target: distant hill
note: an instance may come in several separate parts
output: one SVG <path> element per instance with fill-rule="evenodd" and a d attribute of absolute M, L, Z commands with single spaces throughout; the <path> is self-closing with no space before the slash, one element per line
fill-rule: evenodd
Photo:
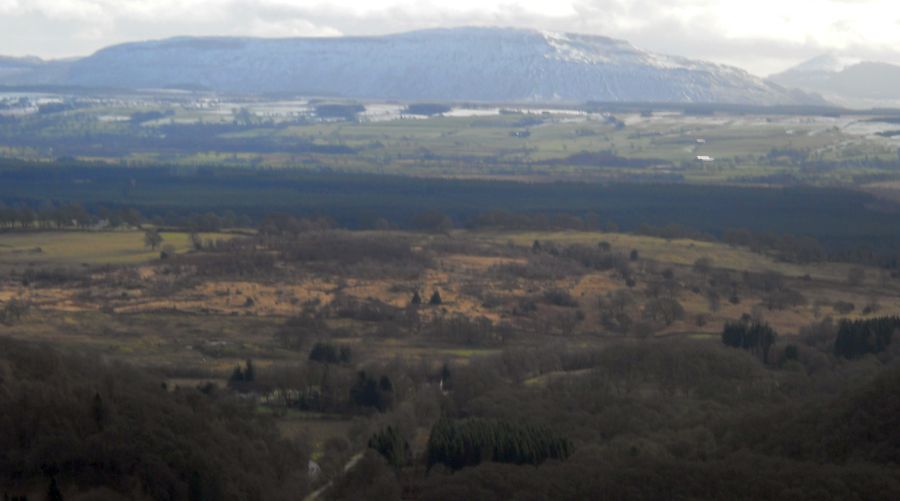
<path fill-rule="evenodd" d="M 50 85 L 61 85 L 65 82 L 67 69 L 76 61 L 70 59 L 62 60 L 46 61 L 36 57 L 10 57 L 0 56 L 0 85 L 35 85 L 39 86 Z"/>
<path fill-rule="evenodd" d="M 38 69 L 46 64 L 42 59 L 29 57 L 20 58 L 0 56 L 0 81 L 10 79 L 15 79 L 32 74 Z"/>
<path fill-rule="evenodd" d="M 861 61 L 843 58 L 832 55 L 822 55 L 778 74 L 771 76 L 770 80 L 783 86 L 799 88 L 812 92 L 816 92 L 837 100 L 900 100 L 900 66 L 886 63 Z"/>
<path fill-rule="evenodd" d="M 0 74 L 0 84 L 15 85 L 41 84 L 117 88 L 185 88 L 249 94 L 284 93 L 373 99 L 520 102 L 581 102 L 586 101 L 623 102 L 722 103 L 765 105 L 824 104 L 821 98 L 793 91 L 755 77 L 738 68 L 641 51 L 627 42 L 604 37 L 503 28 L 459 28 L 428 30 L 376 37 L 261 39 L 257 38 L 181 38 L 116 45 L 67 64 L 38 64 L 30 70 Z"/>

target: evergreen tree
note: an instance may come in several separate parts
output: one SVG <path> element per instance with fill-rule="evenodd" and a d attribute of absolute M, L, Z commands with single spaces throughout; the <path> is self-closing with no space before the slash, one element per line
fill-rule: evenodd
<path fill-rule="evenodd" d="M 382 376 L 379 381 L 379 389 L 383 392 L 393 392 L 393 384 L 388 376 Z"/>
<path fill-rule="evenodd" d="M 411 305 L 419 306 L 422 302 L 422 299 L 420 295 L 418 290 L 416 290 L 410 302 Z"/>
<path fill-rule="evenodd" d="M 337 353 L 334 345 L 327 343 L 317 342 L 310 351 L 309 360 L 324 363 L 336 363 L 337 359 Z"/>
<path fill-rule="evenodd" d="M 230 377 L 228 383 L 230 387 L 234 385 L 244 383 L 245 379 L 243 371 L 238 364 L 234 369 Z"/>
<path fill-rule="evenodd" d="M 339 351 L 339 362 L 345 364 L 349 364 L 352 360 L 352 349 L 348 346 L 340 346 Z"/>
<path fill-rule="evenodd" d="M 92 404 L 92 414 L 98 429 L 102 431 L 105 425 L 107 414 L 106 407 L 99 393 L 95 393 Z"/>
<path fill-rule="evenodd" d="M 882 317 L 865 320 L 845 320 L 840 323 L 837 337 L 835 341 L 834 350 L 835 355 L 847 358 L 856 358 L 868 354 L 876 354 L 882 352 L 889 346 L 896 331 L 900 330 L 900 317 Z"/>
<path fill-rule="evenodd" d="M 775 342 L 777 334 L 767 323 L 755 321 L 742 320 L 737 322 L 728 322 L 724 327 L 721 336 L 722 341 L 725 345 L 750 351 L 760 357 L 764 362 L 768 362 L 768 357 L 770 348 Z"/>
<path fill-rule="evenodd" d="M 392 383 L 388 377 L 384 376 L 379 380 L 363 371 L 359 371 L 357 375 L 357 380 L 350 390 L 350 398 L 353 403 L 361 407 L 369 407 L 377 410 L 383 412 L 390 408 L 393 402 L 393 387 Z"/>
<path fill-rule="evenodd" d="M 359 405 L 367 407 L 381 408 L 381 401 L 379 397 L 378 388 L 375 379 L 368 375 L 362 370 L 358 375 L 358 381 L 355 387 L 355 400 Z"/>
<path fill-rule="evenodd" d="M 64 499 L 62 494 L 59 488 L 56 478 L 52 476 L 49 486 L 47 496 L 47 501 L 61 501 Z"/>
<path fill-rule="evenodd" d="M 251 359 L 247 359 L 245 369 L 243 375 L 244 381 L 249 383 L 255 381 L 255 369 Z"/>
<path fill-rule="evenodd" d="M 455 470 L 487 461 L 518 464 L 539 464 L 548 459 L 566 459 L 571 453 L 571 443 L 565 438 L 558 436 L 546 427 L 487 419 L 473 418 L 456 421 L 444 418 L 438 421 L 432 428 L 427 447 L 427 463 L 429 468 L 436 464 L 441 463 Z"/>
<path fill-rule="evenodd" d="M 432 305 L 438 305 L 442 304 L 442 299 L 440 293 L 436 289 L 430 299 L 429 304 Z"/>
<path fill-rule="evenodd" d="M 200 501 L 204 500 L 202 479 L 198 471 L 193 471 L 190 476 L 189 481 L 189 492 L 188 496 L 190 501 Z"/>
<path fill-rule="evenodd" d="M 451 381 L 451 377 L 452 375 L 448 366 L 448 364 L 444 363 L 441 372 L 440 376 L 442 385 L 442 389 L 446 391 L 450 389 Z"/>
<path fill-rule="evenodd" d="M 368 441 L 368 447 L 373 449 L 381 454 L 388 462 L 392 466 L 398 469 L 410 463 L 411 453 L 409 443 L 403 439 L 397 429 L 387 425 L 386 428 L 374 434 Z"/>
<path fill-rule="evenodd" d="M 793 361 L 798 360 L 799 356 L 798 349 L 796 345 L 790 344 L 785 347 L 784 354 L 784 359 L 787 361 Z"/>

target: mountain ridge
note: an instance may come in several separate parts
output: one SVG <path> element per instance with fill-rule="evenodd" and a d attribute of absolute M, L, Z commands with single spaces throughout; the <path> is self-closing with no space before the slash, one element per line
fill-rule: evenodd
<path fill-rule="evenodd" d="M 182 37 L 114 45 L 74 61 L 41 63 L 31 71 L 18 72 L 5 79 L 0 71 L 0 85 L 47 84 L 128 89 L 177 87 L 200 88 L 232 93 L 289 93 L 365 99 L 569 102 L 596 101 L 623 102 L 725 103 L 761 105 L 824 104 L 819 97 L 791 91 L 752 75 L 739 68 L 643 51 L 626 41 L 600 36 L 510 28 L 468 28 L 422 30 L 382 36 L 316 38 Z"/>
<path fill-rule="evenodd" d="M 770 76 L 770 80 L 778 84 L 823 94 L 829 99 L 841 102 L 870 104 L 879 101 L 900 101 L 900 65 L 825 54 L 806 61 L 784 71 Z"/>

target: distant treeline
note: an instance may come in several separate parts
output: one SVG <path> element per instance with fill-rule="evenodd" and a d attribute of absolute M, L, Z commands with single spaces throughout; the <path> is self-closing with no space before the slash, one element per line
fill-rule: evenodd
<path fill-rule="evenodd" d="M 79 205 L 94 215 L 103 207 L 112 212 L 123 208 L 136 209 L 148 220 L 160 219 L 166 222 L 212 213 L 220 217 L 230 214 L 258 225 L 270 214 L 280 213 L 300 218 L 327 218 L 340 227 L 353 229 L 383 226 L 420 229 L 459 227 L 509 229 L 547 229 L 552 228 L 637 230 L 670 238 L 686 237 L 723 238 L 734 243 L 773 250 L 792 260 L 817 260 L 824 249 L 828 255 L 897 261 L 893 256 L 900 252 L 900 221 L 895 214 L 871 209 L 871 195 L 845 189 L 804 187 L 772 188 L 662 184 L 522 183 L 501 181 L 429 179 L 394 176 L 292 170 L 166 167 L 126 168 L 64 160 L 51 164 L 6 160 L 0 161 L 0 201 L 11 208 Z"/>
<path fill-rule="evenodd" d="M 234 123 L 161 124 L 148 131 L 141 128 L 143 122 L 167 118 L 163 112 L 132 113 L 127 123 L 130 130 L 87 129 L 82 134 L 62 135 L 47 134 L 47 128 L 52 124 L 40 116 L 25 119 L 11 118 L 0 120 L 0 135 L 7 144 L 56 152 L 70 156 L 99 156 L 122 157 L 135 153 L 148 152 L 165 154 L 185 152 L 264 153 L 352 154 L 357 151 L 349 146 L 338 144 L 320 144 L 294 136 L 283 136 L 277 133 L 298 122 L 265 123 L 251 122 L 238 116 Z M 330 114 L 347 111 L 325 108 L 326 118 L 331 118 Z M 251 131 L 255 134 L 240 135 Z"/>
<path fill-rule="evenodd" d="M 415 103 L 409 105 L 405 108 L 404 113 L 413 115 L 428 116 L 433 116 L 451 111 L 451 107 L 447 105 L 438 103 Z"/>
<path fill-rule="evenodd" d="M 240 216 L 229 209 L 219 214 L 212 212 L 157 215 L 148 219 L 137 209 L 130 207 L 108 208 L 102 205 L 88 210 L 79 204 L 56 205 L 51 202 L 46 202 L 36 209 L 29 204 L 8 206 L 0 200 L 0 230 L 55 230 L 92 228 L 97 229 L 140 228 L 143 224 L 148 223 L 158 226 L 166 226 L 196 232 L 214 232 L 226 228 L 245 228 L 253 226 L 254 222 L 246 216 Z M 328 227 L 335 226 L 329 223 Z"/>
<path fill-rule="evenodd" d="M 658 159 L 630 158 L 620 156 L 611 150 L 605 150 L 592 152 L 585 151 L 574 154 L 564 158 L 547 160 L 541 163 L 549 165 L 593 166 L 631 168 L 643 168 L 661 165 L 671 165 L 670 161 Z"/>
<path fill-rule="evenodd" d="M 735 115 L 745 114 L 752 115 L 792 115 L 837 117 L 846 114 L 849 110 L 825 104 L 819 105 L 784 105 L 770 106 L 716 103 L 624 103 L 602 102 L 588 102 L 583 108 L 588 111 L 599 112 L 634 113 L 651 114 L 655 112 L 670 112 L 675 111 L 690 115 L 712 115 L 719 113 Z M 863 114 L 882 115 L 889 110 L 853 110 L 852 114 Z"/>

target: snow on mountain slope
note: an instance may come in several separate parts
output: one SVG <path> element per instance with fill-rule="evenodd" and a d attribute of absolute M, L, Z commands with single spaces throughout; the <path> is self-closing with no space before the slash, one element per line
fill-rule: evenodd
<path fill-rule="evenodd" d="M 551 101 L 714 102 L 770 105 L 779 104 L 820 104 L 822 100 L 781 88 L 736 68 L 641 51 L 626 42 L 603 37 L 502 28 L 459 28 L 428 30 L 376 37 L 264 39 L 256 38 L 179 38 L 113 46 L 71 64 L 56 84 L 122 88 L 201 87 L 219 91 L 242 93 L 287 93 L 358 98 L 412 100 Z"/>

